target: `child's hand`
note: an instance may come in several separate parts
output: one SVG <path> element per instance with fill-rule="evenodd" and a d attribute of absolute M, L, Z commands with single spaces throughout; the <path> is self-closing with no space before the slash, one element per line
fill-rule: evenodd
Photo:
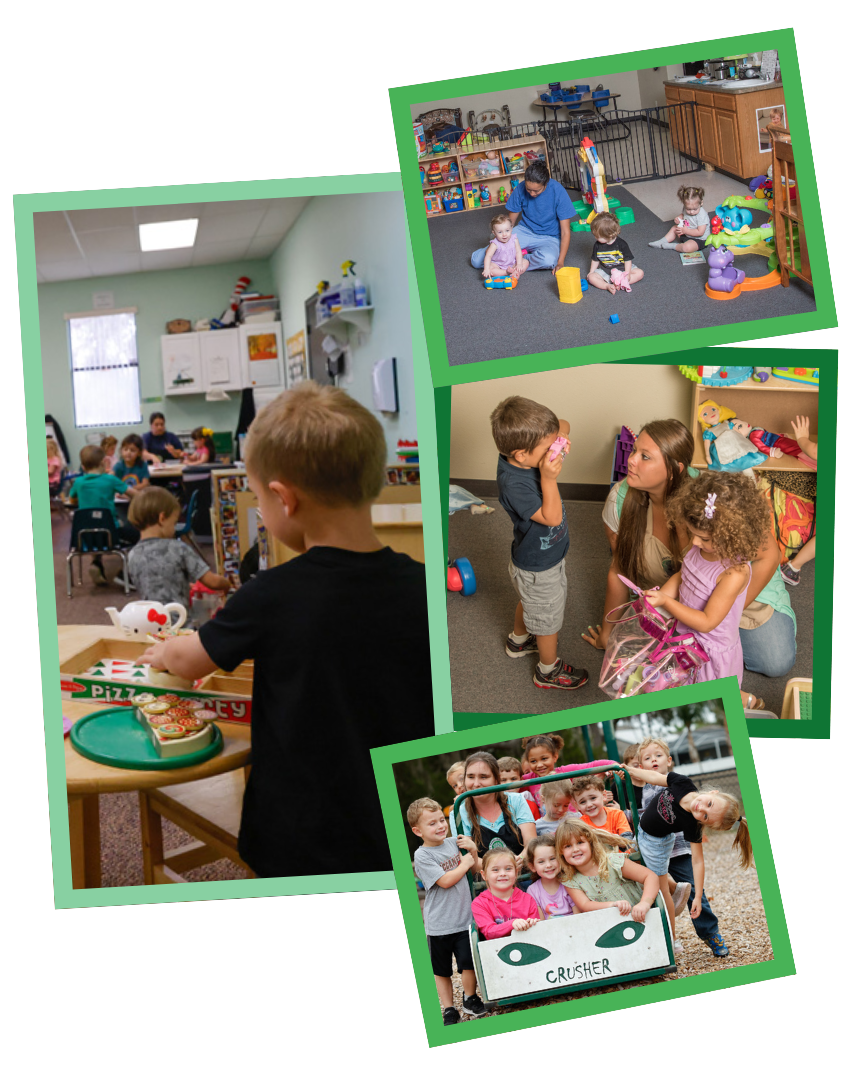
<path fill-rule="evenodd" d="M 475 864 L 475 860 L 474 856 L 470 852 L 466 852 L 466 854 L 460 856 L 461 862 L 467 869 L 471 869 Z"/>
<path fill-rule="evenodd" d="M 168 669 L 167 665 L 163 658 L 166 648 L 166 643 L 162 642 L 150 646 L 139 659 L 137 663 L 146 664 L 158 670 L 167 671 Z"/>
<path fill-rule="evenodd" d="M 491 279 L 492 275 L 490 268 L 484 268 L 482 272 L 482 276 L 486 279 Z"/>
<path fill-rule="evenodd" d="M 475 858 L 477 854 L 476 844 L 470 836 L 460 835 L 457 838 L 457 846 L 460 848 L 464 848 L 471 856 Z"/>
<path fill-rule="evenodd" d="M 795 421 L 790 421 L 797 442 L 802 438 L 809 439 L 810 435 L 810 424 L 809 417 L 805 416 L 797 416 Z"/>
<path fill-rule="evenodd" d="M 664 606 L 669 597 L 658 589 L 652 589 L 644 591 L 644 596 L 652 606 L 656 608 Z"/>
<path fill-rule="evenodd" d="M 542 479 L 556 480 L 561 470 L 564 460 L 562 456 L 558 455 L 553 461 L 549 460 L 552 452 L 550 446 L 538 465 Z"/>
<path fill-rule="evenodd" d="M 537 919 L 516 919 L 513 923 L 513 929 L 520 931 L 525 931 L 536 925 L 540 921 Z"/>
<path fill-rule="evenodd" d="M 702 900 L 698 893 L 695 897 L 690 909 L 690 915 L 693 920 L 699 917 L 702 909 Z"/>
<path fill-rule="evenodd" d="M 631 904 L 625 900 L 621 900 L 614 903 L 621 915 L 625 917 L 629 915 L 632 911 Z"/>
<path fill-rule="evenodd" d="M 592 626 L 588 626 L 589 633 L 582 633 L 581 637 L 595 648 L 601 650 L 606 649 L 608 629 L 607 626 L 603 632 L 602 624 L 597 624 L 595 628 Z"/>
<path fill-rule="evenodd" d="M 631 909 L 631 914 L 633 921 L 641 923 L 645 922 L 646 916 L 649 909 L 649 905 L 642 903 L 638 903 L 635 907 Z"/>

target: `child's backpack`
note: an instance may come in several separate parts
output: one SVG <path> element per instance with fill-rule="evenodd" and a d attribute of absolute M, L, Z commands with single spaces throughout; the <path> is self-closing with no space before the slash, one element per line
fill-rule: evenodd
<path fill-rule="evenodd" d="M 701 667 L 710 659 L 691 632 L 676 633 L 676 620 L 651 605 L 638 587 L 620 574 L 620 579 L 637 597 L 615 608 L 604 617 L 612 626 L 600 675 L 599 686 L 611 698 L 626 697 L 694 683 Z M 613 612 L 627 610 L 626 617 L 611 619 Z"/>
<path fill-rule="evenodd" d="M 781 563 L 793 557 L 815 534 L 815 511 L 816 473 L 767 470 L 758 474 L 757 485 L 768 503 L 772 517 L 774 534 L 781 553 Z"/>

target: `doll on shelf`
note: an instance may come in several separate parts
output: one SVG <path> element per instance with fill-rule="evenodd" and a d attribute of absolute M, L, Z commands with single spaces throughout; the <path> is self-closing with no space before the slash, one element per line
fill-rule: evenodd
<path fill-rule="evenodd" d="M 735 418 L 733 425 L 742 435 L 746 436 L 759 452 L 774 458 L 779 458 L 785 454 L 797 459 L 810 469 L 816 472 L 816 461 L 802 450 L 801 446 L 793 439 L 781 434 L 769 432 L 760 427 L 755 427 L 744 421 Z"/>
<path fill-rule="evenodd" d="M 703 442 L 706 459 L 709 468 L 714 471 L 750 472 L 753 466 L 759 466 L 766 461 L 767 455 L 758 451 L 752 442 L 735 427 L 735 412 L 708 399 L 698 407 L 698 419 L 703 430 Z"/>

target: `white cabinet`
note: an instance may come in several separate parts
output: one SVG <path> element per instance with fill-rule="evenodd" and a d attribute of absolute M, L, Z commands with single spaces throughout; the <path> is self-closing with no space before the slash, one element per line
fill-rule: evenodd
<path fill-rule="evenodd" d="M 199 344 L 203 390 L 240 390 L 243 386 L 239 332 L 237 328 L 200 332 L 194 335 L 199 340 Z"/>
<path fill-rule="evenodd" d="M 238 329 L 241 346 L 241 357 L 243 385 L 247 387 L 285 387 L 285 368 L 282 343 L 281 322 L 264 323 L 243 323 Z"/>
<path fill-rule="evenodd" d="M 193 333 L 162 335 L 161 342 L 164 395 L 178 395 L 204 392 L 205 388 L 202 380 L 199 339 L 200 335 Z"/>

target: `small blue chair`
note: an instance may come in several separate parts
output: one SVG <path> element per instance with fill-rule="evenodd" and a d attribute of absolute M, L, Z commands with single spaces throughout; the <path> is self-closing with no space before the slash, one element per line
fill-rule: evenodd
<path fill-rule="evenodd" d="M 193 536 L 193 521 L 196 511 L 199 494 L 198 490 L 193 490 L 185 510 L 185 517 L 184 521 L 177 525 L 175 532 L 175 538 L 185 540 L 201 558 L 206 559 L 204 555 Z"/>
<path fill-rule="evenodd" d="M 606 89 L 593 91 L 592 98 L 595 108 L 599 111 L 610 105 L 610 91 Z"/>
<path fill-rule="evenodd" d="M 130 592 L 126 557 L 124 551 L 114 545 L 115 533 L 115 524 L 111 512 L 105 508 L 76 509 L 73 514 L 69 552 L 67 556 L 66 576 L 68 597 L 72 598 L 73 572 L 72 566 L 74 558 L 78 557 L 78 584 L 83 586 L 82 569 L 83 555 L 98 555 L 106 553 L 116 553 L 122 561 L 123 569 L 124 589 L 127 596 Z"/>

